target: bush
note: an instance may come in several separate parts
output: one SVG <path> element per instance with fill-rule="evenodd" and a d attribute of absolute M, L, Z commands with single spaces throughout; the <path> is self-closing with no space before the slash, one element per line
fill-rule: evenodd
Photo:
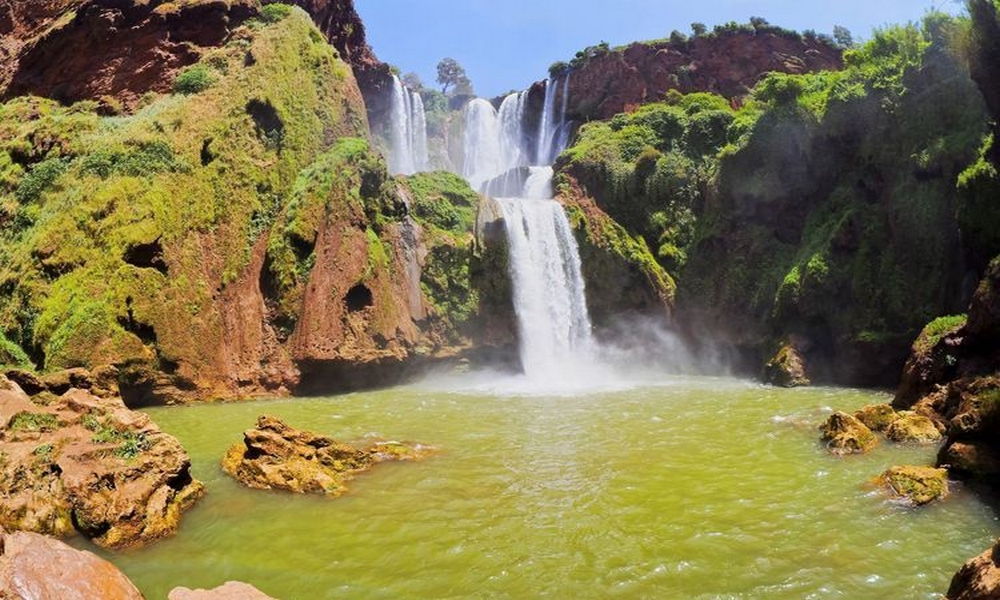
<path fill-rule="evenodd" d="M 29 173 L 23 177 L 14 193 L 17 200 L 23 204 L 31 203 L 39 199 L 42 193 L 68 169 L 69 160 L 61 158 L 52 158 L 35 165 Z"/>
<path fill-rule="evenodd" d="M 202 64 L 195 64 L 181 72 L 176 79 L 173 86 L 174 93 L 190 95 L 201 92 L 212 86 L 215 82 L 215 76 L 207 66 Z"/>
<path fill-rule="evenodd" d="M 262 7 L 260 19 L 266 23 L 275 23 L 289 16 L 293 7 L 289 5 L 280 3 L 274 3 Z"/>

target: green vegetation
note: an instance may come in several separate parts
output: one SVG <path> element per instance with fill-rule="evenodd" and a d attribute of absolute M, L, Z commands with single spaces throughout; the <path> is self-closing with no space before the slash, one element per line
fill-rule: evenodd
<path fill-rule="evenodd" d="M 921 332 L 914 345 L 914 352 L 921 355 L 925 355 L 936 347 L 942 338 L 964 327 L 967 321 L 967 315 L 963 314 L 961 315 L 943 316 L 936 319 L 927 324 Z"/>
<path fill-rule="evenodd" d="M 678 277 L 680 306 L 712 314 L 714 322 L 763 350 L 790 333 L 808 333 L 826 352 L 844 344 L 906 344 L 928 320 L 951 309 L 956 282 L 951 269 L 960 254 L 973 257 L 977 269 L 1000 250 L 1000 205 L 994 201 L 1000 191 L 983 102 L 958 51 L 969 22 L 938 13 L 929 13 L 922 24 L 886 28 L 861 45 L 850 44 L 844 31 L 838 31 L 847 67 L 842 71 L 800 75 L 770 74 L 754 88 L 752 96 L 735 108 L 717 95 L 669 93 L 665 99 L 606 121 L 584 124 L 575 143 L 556 163 L 561 177 L 573 177 L 610 216 L 655 249 L 657 262 Z M 750 25 L 730 24 L 696 36 L 770 30 L 767 22 L 753 19 Z"/>
<path fill-rule="evenodd" d="M 59 424 L 56 415 L 48 413 L 41 413 L 21 412 L 16 414 L 10 422 L 10 429 L 16 431 L 46 432 L 55 430 Z"/>
<path fill-rule="evenodd" d="M 173 86 L 173 92 L 180 94 L 196 94 L 206 90 L 216 82 L 216 77 L 208 65 L 204 64 L 196 64 L 186 69 L 179 74 L 176 79 Z"/>

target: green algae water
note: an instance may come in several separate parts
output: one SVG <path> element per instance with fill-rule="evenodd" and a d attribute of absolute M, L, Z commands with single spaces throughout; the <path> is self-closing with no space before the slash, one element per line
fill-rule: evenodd
<path fill-rule="evenodd" d="M 782 390 L 729 379 L 676 377 L 630 389 L 559 395 L 521 394 L 498 387 L 433 383 L 335 397 L 150 409 L 147 413 L 191 452 L 196 477 L 207 483 L 208 495 L 184 518 L 179 535 L 143 550 L 104 555 L 125 571 L 149 598 L 163 598 L 173 586 L 214 587 L 228 580 L 243 580 L 278 598 L 573 597 L 577 598 L 772 597 L 937 598 L 962 562 L 986 549 L 1000 529 L 990 509 L 961 487 L 945 502 L 916 510 L 888 500 L 869 481 L 893 464 L 925 464 L 933 460 L 936 447 L 883 444 L 870 455 L 840 458 L 829 455 L 818 441 L 817 426 L 833 408 L 852 409 L 889 398 L 874 392 L 822 388 Z M 424 462 L 384 464 L 352 481 L 348 495 L 334 499 L 244 489 L 222 473 L 218 464 L 226 449 L 265 412 L 293 425 L 361 444 L 375 437 L 423 442 L 436 446 L 440 453 Z"/>

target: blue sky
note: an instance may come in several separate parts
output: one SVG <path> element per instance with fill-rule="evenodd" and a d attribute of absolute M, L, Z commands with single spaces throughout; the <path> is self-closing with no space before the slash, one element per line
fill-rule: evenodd
<path fill-rule="evenodd" d="M 446 56 L 454 57 L 464 66 L 479 95 L 489 97 L 515 89 L 523 89 L 535 80 L 544 79 L 551 63 L 572 58 L 576 51 L 604 40 L 614 45 L 667 36 L 674 28 L 689 34 L 691 22 L 702 22 L 710 27 L 730 21 L 747 22 L 751 16 L 761 16 L 776 25 L 796 30 L 813 29 L 820 33 L 831 33 L 834 25 L 844 25 L 858 38 L 867 38 L 874 27 L 919 20 L 931 6 L 956 13 L 963 9 L 961 3 L 949 0 L 683 0 L 355 0 L 355 5 L 366 26 L 368 40 L 381 60 L 419 74 L 425 84 L 435 85 L 437 61 Z"/>

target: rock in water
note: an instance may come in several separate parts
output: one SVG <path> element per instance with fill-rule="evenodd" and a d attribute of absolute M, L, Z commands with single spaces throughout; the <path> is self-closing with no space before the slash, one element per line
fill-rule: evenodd
<path fill-rule="evenodd" d="M 974 600 L 994 598 L 1000 598 L 1000 540 L 994 546 L 978 556 L 966 562 L 954 576 L 950 584 L 946 597 L 950 600 Z"/>
<path fill-rule="evenodd" d="M 854 416 L 870 429 L 876 432 L 885 430 L 894 422 L 901 417 L 888 403 L 865 406 L 854 413 Z"/>
<path fill-rule="evenodd" d="M 853 416 L 837 410 L 821 427 L 822 439 L 827 442 L 827 447 L 833 454 L 841 454 L 864 453 L 872 449 L 878 442 L 877 438 L 872 431 L 859 420 Z"/>
<path fill-rule="evenodd" d="M 891 423 L 886 430 L 887 438 L 897 442 L 913 442 L 930 443 L 942 440 L 942 435 L 933 421 L 925 416 L 913 413 L 908 413 Z"/>
<path fill-rule="evenodd" d="M 896 466 L 885 471 L 879 478 L 879 483 L 885 486 L 896 496 L 909 501 L 918 506 L 927 504 L 937 499 L 947 496 L 949 490 L 946 469 L 922 466 Z"/>
<path fill-rule="evenodd" d="M 0 553 L 0 597 L 15 599 L 104 600 L 140 600 L 144 597 L 127 578 L 113 565 L 89 552 L 77 550 L 55 539 L 34 533 L 18 532 L 9 534 L 1 534 Z"/>
<path fill-rule="evenodd" d="M 764 379 L 766 383 L 782 387 L 794 387 L 807 386 L 812 383 L 806 373 L 805 362 L 796 347 L 790 343 L 786 343 L 765 366 Z"/>
<path fill-rule="evenodd" d="M 46 390 L 31 398 L 16 388 L 0 391 L 0 523 L 6 529 L 67 536 L 75 529 L 103 547 L 118 548 L 142 545 L 176 532 L 182 512 L 191 506 L 203 493 L 203 485 L 191 477 L 189 457 L 176 439 L 160 430 L 146 415 L 129 410 L 118 397 L 102 398 L 74 387 L 59 397 Z"/>
<path fill-rule="evenodd" d="M 178 587 L 171 590 L 168 596 L 168 600 L 275 600 L 251 585 L 242 582 L 230 581 L 222 585 L 209 590 L 201 589 L 191 589 L 183 587 Z"/>
<path fill-rule="evenodd" d="M 232 446 L 222 461 L 223 469 L 243 484 L 256 489 L 281 489 L 299 493 L 321 493 L 337 497 L 346 491 L 345 482 L 355 474 L 370 469 L 374 464 L 388 460 L 417 460 L 427 455 L 431 449 L 421 446 L 411 446 L 395 442 L 380 442 L 365 450 L 337 442 L 331 438 L 292 428 L 275 417 L 260 416 L 256 428 L 245 431 L 243 443 Z"/>

